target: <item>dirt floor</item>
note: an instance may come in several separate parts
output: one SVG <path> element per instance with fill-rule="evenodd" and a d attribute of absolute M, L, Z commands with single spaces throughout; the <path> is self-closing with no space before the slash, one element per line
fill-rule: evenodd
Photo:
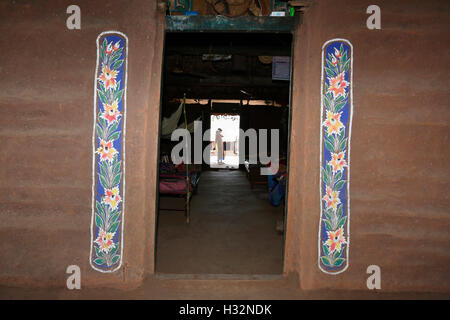
<path fill-rule="evenodd" d="M 187 274 L 282 274 L 283 244 L 283 235 L 276 231 L 276 222 L 283 219 L 283 206 L 275 207 L 270 205 L 268 198 L 267 185 L 258 185 L 252 190 L 244 172 L 237 170 L 220 170 L 218 171 L 204 171 L 201 175 L 197 193 L 193 197 L 191 203 L 190 225 L 186 223 L 185 217 L 181 211 L 161 211 L 159 216 L 157 232 L 157 244 L 156 271 L 162 273 Z M 167 198 L 160 201 L 162 209 L 168 207 Z M 182 199 L 179 204 L 182 209 Z M 171 199 L 172 205 L 175 200 Z"/>

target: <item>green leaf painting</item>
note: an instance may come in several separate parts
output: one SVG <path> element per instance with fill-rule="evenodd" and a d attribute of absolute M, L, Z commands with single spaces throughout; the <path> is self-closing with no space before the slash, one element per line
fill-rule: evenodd
<path fill-rule="evenodd" d="M 349 196 L 347 187 L 349 186 L 349 147 L 352 110 L 352 93 L 351 72 L 352 46 L 347 40 L 335 39 L 326 42 L 323 47 L 322 76 L 322 93 L 321 142 L 321 178 L 320 183 L 321 211 L 319 228 L 319 237 L 318 260 L 320 269 L 324 272 L 332 274 L 344 271 L 348 265 L 348 250 Z"/>
<path fill-rule="evenodd" d="M 93 140 L 95 165 L 93 169 L 95 185 L 93 189 L 92 246 L 91 266 L 95 269 L 102 272 L 113 272 L 120 266 L 121 256 L 121 229 L 124 211 L 124 203 L 123 194 L 124 176 L 122 171 L 124 166 L 124 145 L 123 132 L 125 117 L 125 105 L 124 94 L 126 90 L 126 53 L 127 37 L 119 32 L 104 32 L 98 36 L 98 68 L 96 72 L 96 91 L 94 135 Z"/>

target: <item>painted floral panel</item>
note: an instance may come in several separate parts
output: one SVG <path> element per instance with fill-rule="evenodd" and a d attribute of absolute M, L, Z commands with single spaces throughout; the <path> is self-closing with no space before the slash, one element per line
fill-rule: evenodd
<path fill-rule="evenodd" d="M 123 248 L 123 227 L 125 194 L 125 139 L 127 60 L 127 37 L 119 32 L 103 32 L 97 39 L 97 66 L 95 80 L 93 147 L 93 175 L 92 198 L 91 245 L 90 263 L 93 268 L 101 272 L 111 272 L 120 268 L 122 262 Z"/>
<path fill-rule="evenodd" d="M 322 48 L 321 119 L 321 162 L 320 189 L 321 209 L 319 231 L 319 267 L 324 273 L 337 274 L 346 270 L 348 266 L 349 254 L 349 235 L 350 201 L 349 187 L 350 173 L 350 142 L 352 113 L 353 109 L 352 104 L 352 45 L 345 39 L 335 39 L 326 42 Z"/>

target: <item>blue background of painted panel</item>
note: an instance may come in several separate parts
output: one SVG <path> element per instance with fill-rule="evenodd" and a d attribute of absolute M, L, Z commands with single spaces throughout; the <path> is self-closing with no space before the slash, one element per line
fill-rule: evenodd
<path fill-rule="evenodd" d="M 120 81 L 120 90 L 124 88 L 124 83 L 125 49 L 125 40 L 116 35 L 109 35 L 99 39 L 100 51 L 101 49 L 101 45 L 106 38 L 108 44 L 112 42 L 114 44 L 119 41 L 120 46 L 123 50 L 120 59 L 124 59 L 124 62 L 120 68 L 117 76 L 116 77 L 116 82 Z M 97 170 L 96 174 L 97 188 L 96 200 L 100 202 L 105 193 L 104 189 L 100 183 L 98 175 L 99 169 L 98 163 L 100 155 L 96 155 Z M 123 133 L 122 131 L 119 138 L 113 142 L 113 146 L 118 152 L 117 156 L 118 160 L 122 160 L 122 145 Z M 123 96 L 118 105 L 118 109 L 121 113 L 121 116 L 119 120 L 119 128 L 115 131 L 121 131 L 124 114 L 123 110 L 124 96 L 125 92 L 123 92 Z M 119 246 L 123 246 L 120 242 L 121 225 L 120 225 L 113 238 L 114 243 L 119 242 Z M 104 111 L 103 103 L 101 101 L 99 96 L 96 103 L 98 107 L 96 116 L 98 122 L 98 113 Z M 122 182 L 124 178 L 123 173 L 123 161 L 121 164 L 121 170 L 122 174 L 121 181 L 119 185 L 120 195 L 123 201 L 123 194 Z M 106 266 L 106 264 L 100 266 L 96 264 L 96 267 L 107 269 L 112 268 Z M 96 150 L 100 144 L 100 138 L 97 135 L 97 141 Z M 123 202 L 119 202 L 118 209 L 122 211 Z M 94 237 L 98 238 L 98 229 L 96 226 Z M 99 72 L 101 74 L 102 66 L 100 63 Z M 97 89 L 99 85 L 99 81 L 97 76 Z M 120 220 L 122 224 L 122 214 Z M 116 254 L 120 253 L 119 249 Z"/>
<path fill-rule="evenodd" d="M 341 110 L 341 121 L 345 126 L 346 136 L 348 139 L 348 132 L 350 124 L 349 122 L 350 110 L 350 88 L 352 84 L 351 82 L 346 89 L 347 97 L 347 102 Z M 335 47 L 338 51 L 343 44 L 343 50 L 347 52 L 348 59 L 351 59 L 352 53 L 348 44 L 339 41 L 337 42 L 333 42 L 328 45 L 324 53 L 324 65 L 328 54 L 334 53 Z M 343 172 L 343 177 L 346 181 L 345 185 L 340 191 L 339 198 L 343 207 L 343 216 L 347 216 L 347 182 L 348 178 L 347 174 L 348 170 L 345 166 Z M 326 163 L 331 160 L 331 152 L 329 151 L 323 145 L 323 160 L 322 164 L 323 168 L 326 168 Z M 327 239 L 328 238 L 326 230 L 325 224 L 322 220 L 322 240 Z M 349 66 L 349 71 L 346 72 L 344 79 L 350 83 L 350 72 L 352 72 Z M 348 239 L 347 229 L 348 219 L 344 226 L 344 235 L 345 239 Z M 339 267 L 327 267 L 330 271 L 342 269 L 346 263 L 345 263 Z M 322 195 L 326 195 L 326 185 L 322 180 Z M 341 256 L 346 258 L 346 246 L 349 244 L 345 244 L 342 249 L 343 251 Z M 325 127 L 322 127 L 324 140 L 327 136 L 327 132 Z M 347 139 L 346 152 L 346 160 L 348 163 L 348 141 Z M 329 86 L 329 81 L 328 76 L 325 76 L 325 81 Z M 322 241 L 320 249 L 323 255 Z M 321 212 L 322 218 L 323 216 L 323 212 Z M 325 111 L 324 109 L 324 114 L 326 115 Z M 321 141 L 322 145 L 323 141 Z"/>

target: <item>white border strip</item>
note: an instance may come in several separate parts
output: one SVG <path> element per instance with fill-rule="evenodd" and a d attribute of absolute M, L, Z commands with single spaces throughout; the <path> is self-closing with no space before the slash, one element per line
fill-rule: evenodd
<path fill-rule="evenodd" d="M 94 116 L 92 142 L 93 151 L 92 166 L 92 204 L 90 242 L 90 250 L 89 263 L 94 270 L 104 273 L 109 273 L 114 272 L 121 268 L 122 264 L 124 244 L 124 231 L 125 209 L 125 144 L 126 122 L 126 101 L 127 85 L 128 63 L 128 38 L 124 33 L 117 31 L 106 31 L 99 34 L 96 40 L 97 53 L 95 77 L 94 82 Z M 122 148 L 123 152 L 122 157 L 122 167 L 123 171 L 122 176 L 122 201 L 121 234 L 121 244 L 120 263 L 115 269 L 109 270 L 103 270 L 98 268 L 93 265 L 92 260 L 94 232 L 95 198 L 95 185 L 96 179 L 95 174 L 96 146 L 96 142 L 97 102 L 97 84 L 99 61 L 99 39 L 105 34 L 118 34 L 125 38 L 126 45 L 125 68 L 124 77 L 125 75 L 124 95 L 122 107 L 123 111 L 123 132 L 121 132 L 122 136 Z"/>
<path fill-rule="evenodd" d="M 353 111 L 353 47 L 349 40 L 338 38 L 337 38 L 326 41 L 322 46 L 321 63 L 321 98 L 320 131 L 320 181 L 319 185 L 320 203 L 320 216 L 318 238 L 318 266 L 321 271 L 327 274 L 334 275 L 339 274 L 347 270 L 349 263 L 350 230 L 350 156 L 351 134 Z M 350 111 L 349 118 L 348 139 L 347 146 L 348 154 L 347 177 L 347 226 L 346 265 L 342 270 L 335 272 L 330 272 L 323 269 L 320 264 L 321 248 L 322 244 L 321 241 L 322 217 L 323 213 L 322 192 L 323 183 L 322 170 L 322 160 L 323 124 L 323 98 L 324 76 L 324 50 L 328 43 L 339 41 L 347 43 L 351 49 L 350 62 L 350 103 L 349 107 Z"/>

